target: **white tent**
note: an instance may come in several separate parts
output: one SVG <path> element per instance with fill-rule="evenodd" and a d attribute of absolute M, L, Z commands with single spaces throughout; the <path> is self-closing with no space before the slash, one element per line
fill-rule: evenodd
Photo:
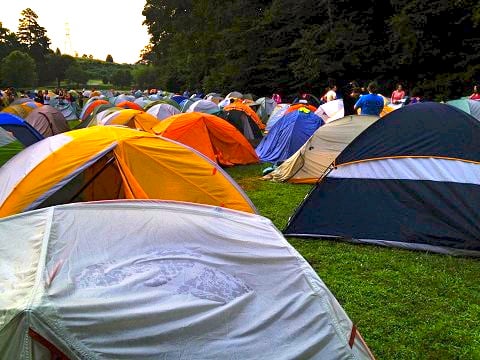
<path fill-rule="evenodd" d="M 164 103 L 160 103 L 153 106 L 147 110 L 147 114 L 148 113 L 154 116 L 159 120 L 162 120 L 169 117 L 180 113 L 180 111 L 172 105 Z"/>
<path fill-rule="evenodd" d="M 344 104 L 342 99 L 337 99 L 339 100 L 334 100 L 321 105 L 315 112 L 315 114 L 323 119 L 326 124 L 330 122 L 344 117 Z"/>
<path fill-rule="evenodd" d="M 315 272 L 284 238 L 269 220 L 260 216 L 213 207 L 182 203 L 135 201 L 79 203 L 36 210 L 0 220 L 0 355 L 7 359 L 48 359 L 50 355 L 72 359 L 294 359 L 363 359 L 372 357 L 367 347 L 339 304 Z"/>
<path fill-rule="evenodd" d="M 378 120 L 378 117 L 372 116 L 350 115 L 330 122 L 320 127 L 300 149 L 273 171 L 262 178 L 265 180 L 272 180 L 278 182 L 287 181 L 293 183 L 315 183 L 322 177 L 339 154 L 359 135 L 368 127 Z"/>

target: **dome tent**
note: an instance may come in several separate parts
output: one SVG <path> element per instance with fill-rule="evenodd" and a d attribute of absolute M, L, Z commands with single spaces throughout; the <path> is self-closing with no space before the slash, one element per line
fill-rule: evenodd
<path fill-rule="evenodd" d="M 16 138 L 25 146 L 29 146 L 35 143 L 44 138 L 39 132 L 28 123 L 21 118 L 15 115 L 8 113 L 0 113 L 0 127 L 9 132 Z"/>
<path fill-rule="evenodd" d="M 477 220 L 480 216 L 478 204 L 480 200 L 480 122 L 462 111 L 448 105 L 433 103 L 419 103 L 395 110 L 369 127 L 348 146 L 337 158 L 330 172 L 318 183 L 291 218 L 284 232 L 288 236 L 326 237 L 330 239 L 350 239 L 355 242 L 375 244 L 459 255 L 480 256 L 480 226 Z"/>
<path fill-rule="evenodd" d="M 2 259 L 0 270 L 0 288 L 3 294 L 0 306 L 0 352 L 4 358 L 42 358 L 73 359 L 173 359 L 182 358 L 219 359 L 230 353 L 238 359 L 265 358 L 373 359 L 358 331 L 335 298 L 311 267 L 281 235 L 268 219 L 255 215 L 213 207 L 184 203 L 123 201 L 63 205 L 34 211 L 0 220 Z"/>
<path fill-rule="evenodd" d="M 52 136 L 61 133 L 66 132 L 70 130 L 67 121 L 61 112 L 61 111 L 49 105 L 45 105 L 35 109 L 26 117 L 25 121 L 29 123 L 33 127 L 41 134 L 45 137 Z"/>
<path fill-rule="evenodd" d="M 300 108 L 285 115 L 273 126 L 266 136 L 261 142 L 256 149 L 257 154 L 262 162 L 273 162 L 284 161 L 294 154 L 313 134 L 320 126 L 324 124 L 323 120 L 307 108 Z"/>
<path fill-rule="evenodd" d="M 1 166 L 12 157 L 24 149 L 24 146 L 9 132 L 5 130 L 0 126 L 0 166 Z"/>
<path fill-rule="evenodd" d="M 180 142 L 193 148 L 200 152 L 212 160 L 224 166 L 230 166 L 240 164 L 246 165 L 259 162 L 257 155 L 251 145 L 235 127 L 226 121 L 216 116 L 197 112 L 192 112 L 169 117 L 161 122 L 153 128 L 153 132 L 164 137 Z"/>
<path fill-rule="evenodd" d="M 195 202 L 233 208 L 239 210 L 250 212 L 256 211 L 249 199 L 232 179 L 216 164 L 194 150 L 182 144 L 144 132 L 121 127 L 109 126 L 96 126 L 72 131 L 47 138 L 25 149 L 0 168 L 0 217 L 52 205 L 74 202 L 125 198 L 130 199 L 160 199 Z"/>
<path fill-rule="evenodd" d="M 293 183 L 315 183 L 322 177 L 339 154 L 359 135 L 368 127 L 378 120 L 378 117 L 370 116 L 350 115 L 334 121 L 329 122 L 317 129 L 308 141 L 295 153 L 273 171 L 263 177 L 266 180 L 271 180 L 279 182 L 286 181 Z"/>

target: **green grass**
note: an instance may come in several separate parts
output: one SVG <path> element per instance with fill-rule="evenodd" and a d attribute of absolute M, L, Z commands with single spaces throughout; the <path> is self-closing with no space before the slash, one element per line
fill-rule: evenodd
<path fill-rule="evenodd" d="M 480 359 L 480 262 L 476 260 L 388 248 L 331 241 L 290 238 L 290 242 L 309 262 L 342 305 L 351 319 L 358 327 L 372 351 L 378 359 Z M 226 169 L 229 173 L 244 189 L 262 215 L 270 218 L 281 231 L 290 216 L 311 188 L 310 186 L 268 182 L 260 180 L 262 166 L 253 165 Z"/>

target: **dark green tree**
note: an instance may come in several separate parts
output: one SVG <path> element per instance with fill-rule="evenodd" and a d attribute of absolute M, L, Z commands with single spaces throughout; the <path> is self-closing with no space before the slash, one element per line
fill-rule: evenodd
<path fill-rule="evenodd" d="M 78 86 L 86 85 L 89 79 L 89 75 L 87 71 L 86 71 L 79 65 L 74 62 L 66 69 L 65 74 L 65 78 Z"/>
<path fill-rule="evenodd" d="M 114 86 L 122 87 L 126 87 L 131 85 L 133 81 L 133 78 L 131 73 L 130 70 L 124 70 L 120 69 L 120 70 L 115 71 L 112 76 L 111 81 Z"/>
<path fill-rule="evenodd" d="M 132 72 L 133 80 L 137 87 L 143 89 L 149 88 L 153 88 L 158 87 L 160 70 L 155 66 L 151 65 L 147 66 L 141 65 L 137 65 Z"/>
<path fill-rule="evenodd" d="M 2 59 L 15 50 L 19 50 L 20 49 L 20 45 L 18 40 L 15 34 L 8 29 L 3 27 L 1 21 L 0 23 L 0 60 Z"/>
<path fill-rule="evenodd" d="M 2 60 L 0 66 L 0 77 L 1 81 L 4 86 L 11 86 L 19 88 L 33 86 L 37 84 L 37 77 L 35 63 L 33 59 L 26 53 L 16 50 L 15 50 Z"/>

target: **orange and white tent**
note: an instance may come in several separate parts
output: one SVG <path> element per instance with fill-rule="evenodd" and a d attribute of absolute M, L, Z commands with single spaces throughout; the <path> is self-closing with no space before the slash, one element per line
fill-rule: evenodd
<path fill-rule="evenodd" d="M 172 116 L 158 123 L 153 129 L 154 133 L 158 134 L 170 139 L 175 140 L 191 147 L 197 150 L 212 160 L 217 162 L 222 165 L 227 166 L 242 164 L 251 164 L 259 162 L 257 154 L 246 138 L 232 125 L 225 120 L 213 115 L 197 112 L 192 112 Z"/>
<path fill-rule="evenodd" d="M 57 204 L 98 200 L 123 199 L 157 199 L 183 201 L 213 205 L 254 213 L 255 208 L 248 198 L 234 181 L 216 164 L 194 150 L 177 142 L 147 133 L 126 128 L 110 126 L 97 126 L 89 128 L 72 131 L 47 138 L 29 147 L 14 157 L 0 169 L 0 217 Z"/>

